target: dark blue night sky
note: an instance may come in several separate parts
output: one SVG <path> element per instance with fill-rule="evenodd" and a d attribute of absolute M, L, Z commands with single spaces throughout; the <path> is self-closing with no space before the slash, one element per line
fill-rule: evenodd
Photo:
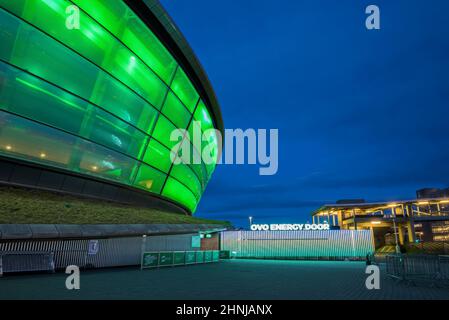
<path fill-rule="evenodd" d="M 341 0 L 270 0 L 200 0 L 180 1 L 166 0 L 162 2 L 188 40 L 211 79 L 221 105 L 226 128 L 279 128 L 279 172 L 273 176 L 258 176 L 258 166 L 218 166 L 197 210 L 197 216 L 228 220 L 239 226 L 246 226 L 249 214 L 259 223 L 282 222 L 306 222 L 315 208 L 342 198 L 364 198 L 369 201 L 414 198 L 416 189 L 424 187 L 448 187 L 449 181 L 449 0 L 420 1 L 400 0 L 371 1 Z M 379 5 L 381 12 L 381 30 L 368 31 L 365 27 L 365 8 L 370 4 Z"/>

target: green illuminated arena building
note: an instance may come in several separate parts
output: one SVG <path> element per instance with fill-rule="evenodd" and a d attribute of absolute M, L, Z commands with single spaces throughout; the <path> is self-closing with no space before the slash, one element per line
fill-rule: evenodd
<path fill-rule="evenodd" d="M 215 95 L 207 77 L 191 48 L 158 1 L 50 0 L 0 0 L 0 181 L 2 185 L 24 186 L 133 204 L 168 208 L 175 212 L 193 214 L 215 168 L 215 164 L 192 164 L 174 151 L 175 157 L 181 157 L 182 165 L 172 165 L 170 154 L 179 141 L 170 141 L 170 133 L 177 128 L 192 130 L 193 121 L 200 121 L 202 130 L 213 129 L 223 130 L 222 118 Z M 207 143 L 214 143 L 213 157 L 218 158 L 217 137 L 213 135 Z M 199 152 L 185 136 L 182 144 L 189 144 L 192 155 Z M 79 28 L 70 24 L 79 12 Z"/>

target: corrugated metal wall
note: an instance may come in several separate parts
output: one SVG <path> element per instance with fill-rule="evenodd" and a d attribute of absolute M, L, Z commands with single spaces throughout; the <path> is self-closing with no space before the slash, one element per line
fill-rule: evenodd
<path fill-rule="evenodd" d="M 0 242 L 0 253 L 15 252 L 54 252 L 55 269 L 63 269 L 69 265 L 76 265 L 80 267 L 93 267 L 97 268 L 135 265 L 139 265 L 141 261 L 142 237 L 125 237 L 119 238 L 98 239 L 98 252 L 95 254 L 89 254 L 89 241 L 96 239 L 65 240 L 15 241 Z M 174 235 L 147 237 L 145 244 L 145 251 L 180 251 L 197 250 L 197 248 L 192 248 L 192 234 L 185 235 Z"/>
<path fill-rule="evenodd" d="M 271 258 L 276 259 L 282 258 L 289 259 L 327 259 L 362 258 L 374 251 L 372 236 L 370 230 L 330 230 L 328 231 L 226 231 L 221 233 L 221 250 L 228 250 L 235 253 L 233 255 L 239 258 L 263 258 L 267 259 Z"/>
<path fill-rule="evenodd" d="M 157 236 L 147 237 L 147 239 L 145 247 L 145 251 L 190 251 L 199 250 L 199 248 L 192 248 L 192 236 L 198 236 L 198 234 L 183 234 L 185 235 L 167 236 Z"/>

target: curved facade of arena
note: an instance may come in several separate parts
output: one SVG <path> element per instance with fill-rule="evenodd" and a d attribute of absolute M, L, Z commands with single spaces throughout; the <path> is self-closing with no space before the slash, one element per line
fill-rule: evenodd
<path fill-rule="evenodd" d="M 5 163 L 9 163 L 11 170 L 5 164 L 0 178 L 1 182 L 76 193 L 125 202 L 134 203 L 137 195 L 139 205 L 174 204 L 183 212 L 193 213 L 215 168 L 215 163 L 192 163 L 192 157 L 201 153 L 185 136 L 182 142 L 190 149 L 191 159 L 178 153 L 180 141 L 170 141 L 170 133 L 177 128 L 191 131 L 195 121 L 200 121 L 202 133 L 208 129 L 224 130 L 218 103 L 205 73 L 185 40 L 157 1 L 134 2 L 130 1 L 70 0 L 18 1 L 0 0 L 0 79 L 0 155 Z M 79 29 L 68 26 L 72 8 L 78 8 L 80 25 Z M 209 141 L 212 145 L 211 156 L 216 160 L 219 156 L 217 137 L 212 135 Z M 181 158 L 181 165 L 172 165 L 171 156 Z M 112 187 L 114 192 L 102 191 Z"/>

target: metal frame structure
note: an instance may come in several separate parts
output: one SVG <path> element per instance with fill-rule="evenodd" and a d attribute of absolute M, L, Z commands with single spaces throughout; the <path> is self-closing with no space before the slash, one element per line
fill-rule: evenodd
<path fill-rule="evenodd" d="M 443 222 L 448 221 L 448 227 L 441 230 L 441 237 L 445 234 L 449 234 L 449 198 L 432 198 L 430 199 L 419 199 L 385 202 L 363 203 L 329 204 L 324 205 L 312 213 L 313 222 L 319 223 L 324 220 L 334 226 L 338 226 L 342 229 L 371 229 L 382 227 L 392 227 L 395 235 L 397 243 L 403 244 L 405 236 L 404 228 L 407 228 L 408 242 L 414 242 L 422 231 L 416 231 L 417 227 L 422 223 L 431 222 Z M 445 241 L 449 240 L 449 236 L 446 238 L 442 238 L 441 241 Z"/>

